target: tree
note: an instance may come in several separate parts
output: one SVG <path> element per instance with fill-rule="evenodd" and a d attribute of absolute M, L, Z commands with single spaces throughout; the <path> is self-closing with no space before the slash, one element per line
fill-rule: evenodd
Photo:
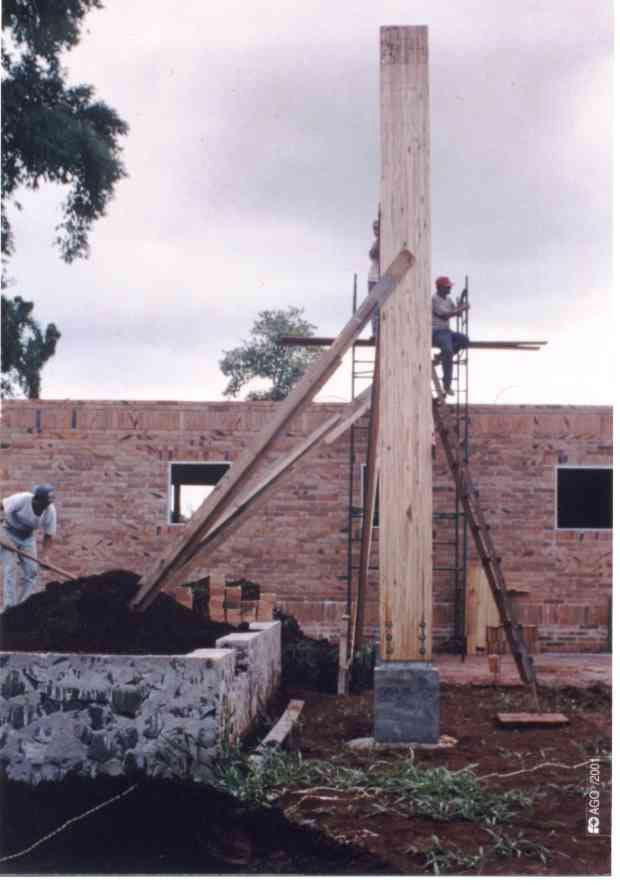
<path fill-rule="evenodd" d="M 251 390 L 246 398 L 250 400 L 281 400 L 285 398 L 315 357 L 315 350 L 302 347 L 287 347 L 278 343 L 280 336 L 311 336 L 317 327 L 302 317 L 303 308 L 290 307 L 286 310 L 261 311 L 250 330 L 250 339 L 242 342 L 241 346 L 225 352 L 219 364 L 222 373 L 230 378 L 223 395 L 236 397 L 245 384 L 256 378 L 265 379 L 271 382 L 272 387 L 264 391 Z"/>
<path fill-rule="evenodd" d="M 2 396 L 14 396 L 19 388 L 29 398 L 40 398 L 40 375 L 43 365 L 53 356 L 60 333 L 54 324 L 49 324 L 43 333 L 38 323 L 32 318 L 33 302 L 24 301 L 21 297 L 9 298 L 2 294 L 1 299 L 1 386 Z"/>
<path fill-rule="evenodd" d="M 4 0 L 2 7 L 3 46 L 2 51 L 2 103 L 3 115 L 2 138 L 2 253 L 9 256 L 14 250 L 13 234 L 6 210 L 8 200 L 21 209 L 14 194 L 22 186 L 36 191 L 42 181 L 68 186 L 68 194 L 62 208 L 62 219 L 57 228 L 56 243 L 65 262 L 88 256 L 88 236 L 94 222 L 104 215 L 117 183 L 126 174 L 120 159 L 119 137 L 128 133 L 128 125 L 104 102 L 94 100 L 94 89 L 89 85 L 68 86 L 65 72 L 60 65 L 60 53 L 78 44 L 83 18 L 89 10 L 103 7 L 101 0 Z"/>

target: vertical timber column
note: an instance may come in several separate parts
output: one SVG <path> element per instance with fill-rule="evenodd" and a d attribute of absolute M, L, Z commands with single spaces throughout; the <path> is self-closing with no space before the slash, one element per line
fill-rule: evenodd
<path fill-rule="evenodd" d="M 429 661 L 432 654 L 432 495 L 431 455 L 432 411 L 431 407 L 430 212 L 430 157 L 428 28 L 408 27 L 381 27 L 380 56 L 381 178 L 381 266 L 386 267 L 404 246 L 413 253 L 416 261 L 381 314 L 380 481 L 380 609 L 381 656 L 384 661 Z"/>

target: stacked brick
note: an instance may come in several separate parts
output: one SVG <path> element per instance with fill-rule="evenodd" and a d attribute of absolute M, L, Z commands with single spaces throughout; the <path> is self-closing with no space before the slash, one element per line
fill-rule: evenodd
<path fill-rule="evenodd" d="M 87 574 L 119 568 L 146 573 L 181 527 L 169 524 L 169 464 L 173 461 L 235 461 L 254 440 L 275 406 L 269 403 L 11 401 L 3 403 L 0 481 L 2 497 L 44 480 L 57 485 L 60 533 L 53 557 L 66 570 Z M 607 648 L 609 599 L 611 592 L 611 531 L 572 532 L 555 530 L 555 467 L 559 462 L 578 465 L 611 465 L 611 409 L 605 406 L 470 406 L 470 465 L 511 588 L 519 590 L 518 609 L 524 623 L 537 625 L 542 650 L 597 651 Z M 296 616 L 306 634 L 337 637 L 347 605 L 347 546 L 349 491 L 349 450 L 347 433 L 333 445 L 318 447 L 284 478 L 277 493 L 213 555 L 195 559 L 191 580 L 216 572 L 226 578 L 246 578 L 260 584 L 262 594 L 273 594 L 273 604 Z M 434 583 L 434 644 L 438 650 L 449 641 L 454 629 L 454 587 L 450 572 L 436 572 Z M 342 406 L 316 403 L 294 422 L 273 453 L 275 458 Z M 454 488 L 439 448 L 433 463 L 434 511 L 454 510 Z M 378 552 L 374 546 L 367 614 L 368 636 L 377 634 L 378 603 L 377 580 Z M 453 561 L 446 527 L 436 526 L 435 565 Z M 366 456 L 359 442 L 354 471 L 354 505 L 361 505 L 361 466 Z M 188 605 L 190 592 L 180 588 L 175 592 Z M 353 524 L 358 537 L 360 521 Z"/>

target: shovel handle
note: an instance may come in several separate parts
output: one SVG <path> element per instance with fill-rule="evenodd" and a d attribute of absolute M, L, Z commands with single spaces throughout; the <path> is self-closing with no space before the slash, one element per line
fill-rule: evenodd
<path fill-rule="evenodd" d="M 0 539 L 0 546 L 9 551 L 17 555 L 30 560 L 45 568 L 71 580 L 77 580 L 77 576 L 65 571 L 50 563 L 41 560 L 23 551 L 18 550 L 11 545 Z"/>

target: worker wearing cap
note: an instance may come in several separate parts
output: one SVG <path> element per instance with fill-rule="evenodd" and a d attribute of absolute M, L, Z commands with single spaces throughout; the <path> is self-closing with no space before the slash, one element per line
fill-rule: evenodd
<path fill-rule="evenodd" d="M 441 276 L 436 279 L 436 291 L 432 298 L 432 346 L 440 348 L 440 359 L 442 366 L 444 391 L 446 395 L 453 395 L 452 386 L 453 356 L 468 345 L 469 341 L 466 335 L 459 332 L 455 332 L 450 329 L 450 319 L 464 312 L 469 309 L 469 303 L 463 302 L 457 308 L 450 296 L 453 283 L 447 276 Z M 462 302 L 466 292 L 465 289 L 460 299 Z"/>
<path fill-rule="evenodd" d="M 17 493 L 2 500 L 3 522 L 1 535 L 3 540 L 16 549 L 35 557 L 37 556 L 36 529 L 42 529 L 43 533 L 42 549 L 44 558 L 51 545 L 56 532 L 56 509 L 53 503 L 55 488 L 48 484 L 39 484 L 34 486 L 32 492 Z M 0 547 L 0 557 L 3 563 L 4 575 L 3 609 L 23 603 L 34 591 L 38 571 L 36 563 Z"/>

